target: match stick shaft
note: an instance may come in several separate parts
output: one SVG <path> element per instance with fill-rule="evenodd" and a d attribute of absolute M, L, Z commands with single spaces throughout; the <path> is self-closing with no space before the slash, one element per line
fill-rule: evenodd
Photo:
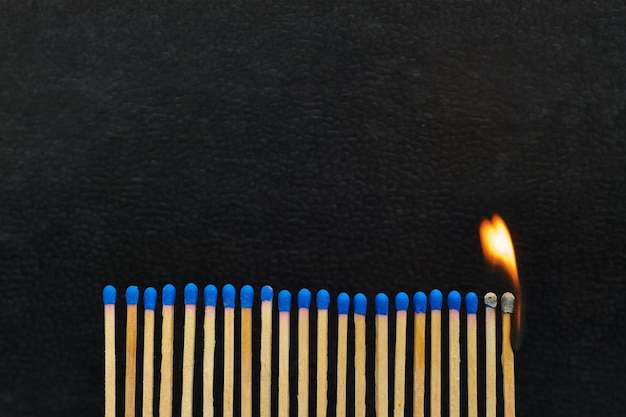
<path fill-rule="evenodd" d="M 414 365 L 413 372 L 414 384 L 413 407 L 413 417 L 424 417 L 425 411 L 424 407 L 425 403 L 425 340 L 426 318 L 426 314 L 422 312 L 414 314 Z"/>
<path fill-rule="evenodd" d="M 223 406 L 223 417 L 233 417 L 234 403 L 234 335 L 235 331 L 234 326 L 234 308 L 230 307 L 226 307 L 224 310 L 224 367 Z"/>
<path fill-rule="evenodd" d="M 241 417 L 252 417 L 252 308 L 242 308 L 241 311 Z"/>
<path fill-rule="evenodd" d="M 327 417 L 327 411 L 328 373 L 328 309 L 318 309 L 317 322 L 317 381 L 316 404 L 316 417 Z"/>
<path fill-rule="evenodd" d="M 203 417 L 214 417 L 214 358 L 216 342 L 215 337 L 215 315 L 216 311 L 214 306 L 206 306 L 204 317 L 204 344 L 203 367 Z"/>
<path fill-rule="evenodd" d="M 143 360 L 143 396 L 142 417 L 153 417 L 154 387 L 154 337 L 155 315 L 155 311 L 147 308 L 144 313 L 144 337 Z"/>
<path fill-rule="evenodd" d="M 431 366 L 430 389 L 430 408 L 431 410 L 430 417 L 441 417 L 441 310 L 431 310 Z"/>
<path fill-rule="evenodd" d="M 278 417 L 289 417 L 290 400 L 289 395 L 289 370 L 290 330 L 290 313 L 287 311 L 279 313 L 279 358 L 282 358 L 279 360 L 278 391 Z"/>
<path fill-rule="evenodd" d="M 403 417 L 405 408 L 405 381 L 406 359 L 406 338 L 407 316 L 407 310 L 403 310 L 396 313 L 396 332 L 395 353 L 394 376 L 394 417 Z"/>
<path fill-rule="evenodd" d="M 272 300 L 268 301 L 263 301 L 261 307 L 261 345 L 260 358 L 261 365 L 260 378 L 260 417 L 271 417 L 271 396 L 272 340 Z"/>
<path fill-rule="evenodd" d="M 104 320 L 105 342 L 105 417 L 115 417 L 116 395 L 116 369 L 115 362 L 116 358 L 115 351 L 115 304 L 104 304 Z"/>
<path fill-rule="evenodd" d="M 358 314 L 354 314 L 355 334 L 355 417 L 365 417 L 366 413 L 366 405 L 365 401 L 366 395 L 366 324 L 365 315 Z"/>
<path fill-rule="evenodd" d="M 172 417 L 173 371 L 173 339 L 174 335 L 173 331 L 174 319 L 174 305 L 163 305 L 162 330 L 162 343 L 161 350 L 162 354 L 161 367 L 161 378 L 159 404 L 159 417 Z"/>
<path fill-rule="evenodd" d="M 126 362 L 125 385 L 125 417 L 135 417 L 136 377 L 136 358 L 137 336 L 137 304 L 134 305 L 127 305 L 127 314 L 126 318 L 127 322 L 126 331 Z"/>
<path fill-rule="evenodd" d="M 501 357 L 503 372 L 503 379 L 504 413 L 504 417 L 515 417 L 515 389 L 514 366 L 514 355 L 511 343 L 511 314 L 507 313 L 502 313 L 502 353 Z"/>
<path fill-rule="evenodd" d="M 467 364 L 468 398 L 468 417 L 477 417 L 478 413 L 477 392 L 478 392 L 477 371 L 477 320 L 476 314 L 467 314 Z"/>
<path fill-rule="evenodd" d="M 375 376 L 375 392 L 376 398 L 375 403 L 376 417 L 384 417 L 388 415 L 388 327 L 388 315 L 377 314 L 375 318 L 376 329 Z"/>
<path fill-rule="evenodd" d="M 298 398 L 298 417 L 308 417 L 309 393 L 309 308 L 299 308 L 298 311 Z"/>
<path fill-rule="evenodd" d="M 196 304 L 188 304 L 185 306 L 184 329 L 183 362 L 182 387 L 181 417 L 192 417 L 193 411 L 193 388 L 194 366 L 195 346 Z"/>
<path fill-rule="evenodd" d="M 496 308 L 486 307 L 485 312 L 485 326 L 486 344 L 485 348 L 486 356 L 486 417 L 496 417 L 497 396 L 496 392 Z"/>
<path fill-rule="evenodd" d="M 449 312 L 449 417 L 460 417 L 460 325 L 459 310 L 450 309 Z"/>
<path fill-rule="evenodd" d="M 338 317 L 338 330 L 337 353 L 337 389 L 336 412 L 336 417 L 346 417 L 346 402 L 347 370 L 347 338 L 348 318 L 348 314 L 340 314 Z"/>

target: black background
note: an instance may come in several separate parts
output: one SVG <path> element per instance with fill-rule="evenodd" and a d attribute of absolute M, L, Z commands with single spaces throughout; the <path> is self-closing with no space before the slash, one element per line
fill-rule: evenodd
<path fill-rule="evenodd" d="M 508 222 L 516 245 L 527 310 L 525 341 L 516 357 L 518 416 L 624 415 L 626 390 L 623 325 L 626 258 L 626 128 L 626 6 L 621 2 L 528 2 L 508 1 L 322 2 L 157 2 L 57 2 L 1 1 L 0 12 L 0 378 L 1 415 L 100 416 L 103 409 L 102 286 L 113 282 L 122 292 L 127 284 L 152 285 L 199 283 L 272 284 L 276 289 L 321 288 L 367 293 L 425 290 L 504 290 L 507 282 L 485 269 L 477 233 L 479 221 L 497 211 Z"/>

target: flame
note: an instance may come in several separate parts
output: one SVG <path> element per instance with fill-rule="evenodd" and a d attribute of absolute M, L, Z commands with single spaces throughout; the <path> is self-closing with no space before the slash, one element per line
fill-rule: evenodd
<path fill-rule="evenodd" d="M 513 285 L 516 302 L 515 310 L 516 338 L 518 338 L 521 327 L 521 289 L 513 243 L 508 228 L 502 218 L 495 213 L 491 220 L 485 218 L 481 223 L 479 231 L 483 252 L 487 263 L 493 266 L 502 268 L 509 277 Z"/>

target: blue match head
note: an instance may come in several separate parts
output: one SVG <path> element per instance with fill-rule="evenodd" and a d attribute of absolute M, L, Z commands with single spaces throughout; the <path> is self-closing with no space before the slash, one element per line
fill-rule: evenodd
<path fill-rule="evenodd" d="M 308 289 L 304 288 L 298 292 L 297 300 L 298 298 L 298 308 L 310 308 L 311 298 L 311 293 Z"/>
<path fill-rule="evenodd" d="M 102 293 L 103 299 L 103 303 L 106 305 L 114 304 L 116 303 L 117 293 L 115 287 L 111 285 L 106 285 L 108 286 L 105 286 Z"/>
<path fill-rule="evenodd" d="M 317 306 L 318 310 L 326 310 L 329 308 L 330 300 L 330 295 L 328 291 L 324 289 L 322 289 L 317 292 L 316 299 Z"/>
<path fill-rule="evenodd" d="M 139 300 L 139 290 L 137 286 L 129 286 L 126 290 L 125 297 L 126 295 L 126 301 L 127 305 L 137 305 Z"/>
<path fill-rule="evenodd" d="M 291 307 L 291 293 L 287 290 L 281 290 L 278 295 L 278 311 L 281 312 L 289 312 Z"/>
<path fill-rule="evenodd" d="M 157 293 L 156 289 L 152 287 L 149 287 L 144 290 L 144 309 L 149 310 L 155 310 L 156 306 L 157 297 Z"/>
<path fill-rule="evenodd" d="M 415 313 L 424 313 L 426 312 L 427 304 L 427 297 L 425 293 L 421 291 L 419 291 L 414 294 L 413 298 L 413 302 L 414 308 Z"/>
<path fill-rule="evenodd" d="M 261 292 L 261 300 L 264 301 L 272 301 L 274 295 L 274 291 L 272 287 L 268 285 L 266 285 L 262 287 Z"/>
<path fill-rule="evenodd" d="M 223 304 L 224 308 L 234 308 L 235 306 L 236 291 L 235 287 L 231 284 L 226 284 L 222 289 L 222 294 Z"/>
<path fill-rule="evenodd" d="M 248 308 L 248 309 L 253 307 L 254 295 L 254 290 L 252 286 L 248 285 L 245 285 L 241 288 L 240 293 L 240 298 L 241 308 Z"/>
<path fill-rule="evenodd" d="M 195 283 L 189 283 L 185 286 L 184 291 L 184 300 L 186 305 L 191 304 L 195 305 L 197 303 L 198 293 L 198 289 Z"/>
<path fill-rule="evenodd" d="M 388 315 L 389 301 L 388 297 L 386 294 L 382 293 L 378 293 L 375 298 L 375 311 L 376 315 Z"/>
<path fill-rule="evenodd" d="M 162 291 L 162 302 L 164 306 L 171 306 L 175 304 L 176 292 L 176 291 L 175 287 L 171 284 L 166 284 L 168 285 L 165 285 Z"/>
<path fill-rule="evenodd" d="M 455 290 L 453 290 L 448 294 L 447 299 L 448 309 L 451 310 L 455 310 L 459 311 L 461 306 L 461 302 L 462 298 L 459 292 Z"/>
<path fill-rule="evenodd" d="M 208 285 L 204 287 L 204 303 L 205 307 L 215 307 L 217 303 L 217 299 L 218 293 L 217 287 L 211 284 Z"/>
<path fill-rule="evenodd" d="M 343 292 L 338 295 L 337 300 L 337 308 L 338 314 L 348 314 L 350 305 L 350 297 L 347 293 Z"/>
<path fill-rule="evenodd" d="M 478 309 L 478 298 L 477 294 L 473 292 L 470 292 L 466 294 L 465 298 L 466 308 L 467 314 L 476 314 Z"/>
<path fill-rule="evenodd" d="M 409 303 L 409 299 L 408 295 L 404 292 L 400 292 L 396 295 L 395 300 L 395 306 L 397 311 L 404 311 L 408 310 Z"/>
<path fill-rule="evenodd" d="M 367 299 L 365 295 L 361 293 L 357 293 L 354 297 L 354 313 L 360 315 L 366 315 L 367 307 Z"/>
<path fill-rule="evenodd" d="M 430 292 L 429 297 L 429 301 L 431 308 L 431 310 L 441 310 L 442 308 L 442 294 L 440 290 L 436 289 L 435 289 Z"/>

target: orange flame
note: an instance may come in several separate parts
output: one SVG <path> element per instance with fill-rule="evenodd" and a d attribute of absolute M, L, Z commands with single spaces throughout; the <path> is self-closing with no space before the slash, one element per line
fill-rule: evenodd
<path fill-rule="evenodd" d="M 479 232 L 484 255 L 487 262 L 492 266 L 502 268 L 511 280 L 514 287 L 514 293 L 516 298 L 515 315 L 515 320 L 518 333 L 521 329 L 521 290 L 517 266 L 515 253 L 512 240 L 508 229 L 502 218 L 495 213 L 491 220 L 485 219 L 481 222 Z"/>

